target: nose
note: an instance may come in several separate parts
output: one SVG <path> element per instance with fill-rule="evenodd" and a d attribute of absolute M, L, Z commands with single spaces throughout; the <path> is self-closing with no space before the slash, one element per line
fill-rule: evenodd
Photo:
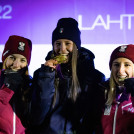
<path fill-rule="evenodd" d="M 63 43 L 60 45 L 60 49 L 59 53 L 61 54 L 66 53 L 67 50 L 66 47 L 65 43 Z"/>
<path fill-rule="evenodd" d="M 125 67 L 122 65 L 120 65 L 118 73 L 119 71 L 120 74 L 124 74 L 125 70 Z"/>
<path fill-rule="evenodd" d="M 19 59 L 16 59 L 13 63 L 13 68 L 18 68 L 16 69 L 20 68 L 20 63 Z"/>

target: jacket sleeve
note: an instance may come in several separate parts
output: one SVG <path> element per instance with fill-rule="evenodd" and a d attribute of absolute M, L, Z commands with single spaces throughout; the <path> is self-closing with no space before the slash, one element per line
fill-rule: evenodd
<path fill-rule="evenodd" d="M 31 105 L 31 121 L 32 125 L 40 125 L 43 121 L 51 108 L 53 100 L 54 93 L 55 91 L 54 87 L 55 71 L 51 71 L 51 68 L 46 66 L 42 65 L 43 66 L 39 69 L 35 71 L 33 78 L 33 93 Z"/>
<path fill-rule="evenodd" d="M 14 93 L 15 92 L 11 90 L 4 85 L 3 85 L 0 90 L 0 103 L 4 104 L 4 105 L 8 104 L 12 97 Z"/>

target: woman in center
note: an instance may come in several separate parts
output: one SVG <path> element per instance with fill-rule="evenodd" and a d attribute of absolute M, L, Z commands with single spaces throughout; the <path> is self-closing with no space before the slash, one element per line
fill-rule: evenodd
<path fill-rule="evenodd" d="M 95 69 L 94 64 L 94 60 L 95 56 L 91 51 L 82 47 L 81 46 L 80 31 L 78 27 L 78 23 L 75 19 L 71 18 L 62 18 L 58 21 L 57 25 L 52 34 L 52 40 L 53 50 L 49 52 L 46 58 L 46 62 L 39 69 L 35 71 L 33 79 L 33 84 L 34 90 L 32 102 L 31 107 L 31 113 L 32 133 L 45 134 L 73 134 L 84 133 L 86 127 L 83 124 L 83 120 L 85 115 L 90 111 L 91 115 L 91 127 L 88 131 L 88 133 L 93 132 L 95 126 L 97 121 L 96 120 L 97 116 L 92 114 L 95 114 L 97 109 L 94 105 L 98 106 L 97 104 L 93 104 L 94 95 L 99 94 L 96 87 L 97 83 L 102 82 L 105 78 L 104 74 Z M 100 101 L 95 101 L 98 103 Z"/>

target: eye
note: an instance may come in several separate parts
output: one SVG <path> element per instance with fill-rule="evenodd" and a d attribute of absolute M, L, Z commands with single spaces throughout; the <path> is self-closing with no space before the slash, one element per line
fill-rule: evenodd
<path fill-rule="evenodd" d="M 21 59 L 22 64 L 23 63 L 27 62 L 26 59 Z"/>
<path fill-rule="evenodd" d="M 68 46 L 71 45 L 71 42 L 66 42 L 67 47 Z"/>
<path fill-rule="evenodd" d="M 56 42 L 56 46 L 60 46 L 62 44 L 60 42 Z"/>
<path fill-rule="evenodd" d="M 66 45 L 69 45 L 71 43 L 67 42 Z"/>
<path fill-rule="evenodd" d="M 15 59 L 15 57 L 13 56 L 9 56 L 9 59 L 14 61 Z"/>
<path fill-rule="evenodd" d="M 128 63 L 127 63 L 124 65 L 127 67 L 132 65 Z"/>
<path fill-rule="evenodd" d="M 118 63 L 114 63 L 113 66 L 115 67 L 119 67 L 121 65 Z"/>

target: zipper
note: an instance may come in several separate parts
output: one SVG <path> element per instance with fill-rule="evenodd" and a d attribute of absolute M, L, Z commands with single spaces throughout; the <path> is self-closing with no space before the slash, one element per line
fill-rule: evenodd
<path fill-rule="evenodd" d="M 16 130 L 16 119 L 15 108 L 15 104 L 13 104 L 13 134 L 15 134 Z"/>
<path fill-rule="evenodd" d="M 114 116 L 113 129 L 113 134 L 115 134 L 116 125 L 116 121 L 118 108 L 118 104 L 117 103 L 115 112 Z"/>

